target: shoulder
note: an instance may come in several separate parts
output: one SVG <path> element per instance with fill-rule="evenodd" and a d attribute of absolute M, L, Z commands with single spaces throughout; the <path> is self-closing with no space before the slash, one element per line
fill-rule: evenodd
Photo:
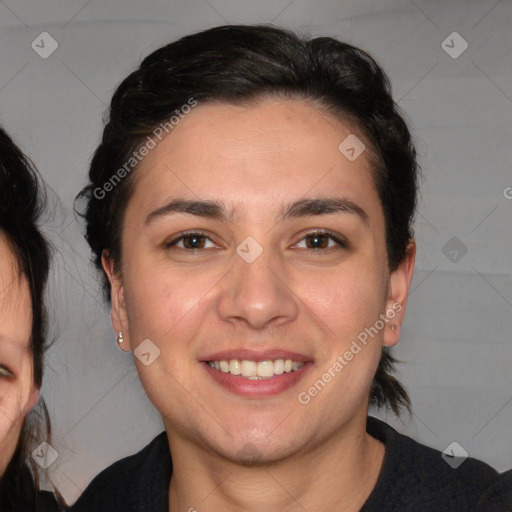
<path fill-rule="evenodd" d="M 512 511 L 512 470 L 499 474 L 494 482 L 483 492 L 478 501 L 475 511 L 482 512 L 508 512 Z"/>
<path fill-rule="evenodd" d="M 499 499 L 500 493 L 504 493 L 507 482 L 506 478 L 499 475 L 495 469 L 483 462 L 470 457 L 458 457 L 454 451 L 444 454 L 440 451 L 421 444 L 395 430 L 385 423 L 374 418 L 369 418 L 367 425 L 368 433 L 385 444 L 386 453 L 382 470 L 376 487 L 371 497 L 380 502 L 395 503 L 397 509 L 411 511 L 476 511 L 487 512 L 484 505 L 488 498 Z M 480 501 L 482 508 L 475 508 Z M 401 503 L 405 507 L 399 508 Z"/>
<path fill-rule="evenodd" d="M 102 512 L 122 510 L 128 512 L 132 510 L 137 510 L 142 498 L 150 495 L 155 500 L 162 499 L 161 493 L 166 492 L 172 466 L 166 433 L 162 432 L 140 451 L 114 463 L 95 477 L 77 501 L 71 508 L 71 512 Z"/>

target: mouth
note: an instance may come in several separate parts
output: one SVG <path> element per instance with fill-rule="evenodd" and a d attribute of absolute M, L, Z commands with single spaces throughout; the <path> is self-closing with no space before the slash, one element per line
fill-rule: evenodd
<path fill-rule="evenodd" d="M 224 352 L 210 355 L 201 361 L 209 376 L 222 387 L 238 395 L 255 398 L 261 398 L 273 396 L 288 390 L 299 382 L 313 365 L 313 360 L 296 353 L 275 350 L 258 353 L 251 350 Z"/>

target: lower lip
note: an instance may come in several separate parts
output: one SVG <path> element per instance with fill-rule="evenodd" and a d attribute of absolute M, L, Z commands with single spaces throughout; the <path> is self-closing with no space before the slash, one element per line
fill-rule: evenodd
<path fill-rule="evenodd" d="M 277 375 L 267 379 L 257 380 L 252 380 L 214 369 L 208 363 L 204 362 L 203 365 L 207 371 L 215 381 L 232 392 L 239 395 L 248 397 L 261 398 L 273 396 L 283 392 L 297 384 L 308 371 L 313 364 L 309 362 L 304 364 L 302 368 L 298 370 Z"/>

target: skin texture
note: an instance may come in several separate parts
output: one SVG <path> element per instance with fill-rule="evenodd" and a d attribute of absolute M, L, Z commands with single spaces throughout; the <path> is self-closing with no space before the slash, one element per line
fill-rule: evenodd
<path fill-rule="evenodd" d="M 134 358 L 145 391 L 162 415 L 175 467 L 168 494 L 171 510 L 300 510 L 359 510 L 376 483 L 384 455 L 384 446 L 365 432 L 369 391 L 383 345 L 397 344 L 413 269 L 415 248 L 412 242 L 406 260 L 391 274 L 387 266 L 384 217 L 365 153 L 351 163 L 337 148 L 354 129 L 303 100 L 267 100 L 246 107 L 221 104 L 197 106 L 144 160 L 136 171 L 134 192 L 128 204 L 123 222 L 121 272 L 117 274 L 106 252 L 102 261 L 112 284 L 112 320 L 116 332 L 123 331 L 125 350 L 134 350 L 145 339 L 151 339 L 161 353 L 148 367 Z M 257 399 L 239 396 L 215 383 L 200 361 L 216 351 L 249 348 L 260 350 L 276 348 L 301 353 L 314 363 L 295 386 L 275 396 Z M 403 309 L 305 406 L 298 401 L 297 394 L 308 389 L 351 345 L 357 336 L 397 302 Z M 368 214 L 366 222 L 358 214 L 341 212 L 280 220 L 279 213 L 285 204 L 304 198 L 342 197 L 354 202 Z M 145 220 L 150 213 L 175 198 L 217 200 L 234 209 L 232 218 L 217 220 L 179 212 Z M 236 246 L 251 235 L 264 250 L 256 260 L 249 264 L 236 253 Z M 197 251 L 188 250 L 190 239 L 168 247 L 168 243 L 187 230 L 201 230 L 208 237 Z M 319 250 L 306 234 L 325 228 L 348 241 L 344 248 L 329 238 L 321 239 Z M 260 460 L 256 467 L 247 463 L 247 451 Z"/>
<path fill-rule="evenodd" d="M 39 390 L 33 385 L 33 362 L 29 347 L 32 322 L 31 301 L 28 283 L 26 279 L 19 271 L 11 249 L 4 235 L 0 231 L 0 476 L 3 474 L 15 450 L 23 425 L 24 419 L 37 402 L 39 395 Z"/>

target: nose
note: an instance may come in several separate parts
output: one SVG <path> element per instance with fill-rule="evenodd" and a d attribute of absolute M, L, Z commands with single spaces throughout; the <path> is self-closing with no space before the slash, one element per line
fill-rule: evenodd
<path fill-rule="evenodd" d="M 278 326 L 296 319 L 299 311 L 298 299 L 288 285 L 286 271 L 276 258 L 272 258 L 270 251 L 264 251 L 255 261 L 248 263 L 235 253 L 233 267 L 222 282 L 224 290 L 219 294 L 217 306 L 219 316 L 225 321 L 235 324 L 243 324 L 257 330 Z"/>

